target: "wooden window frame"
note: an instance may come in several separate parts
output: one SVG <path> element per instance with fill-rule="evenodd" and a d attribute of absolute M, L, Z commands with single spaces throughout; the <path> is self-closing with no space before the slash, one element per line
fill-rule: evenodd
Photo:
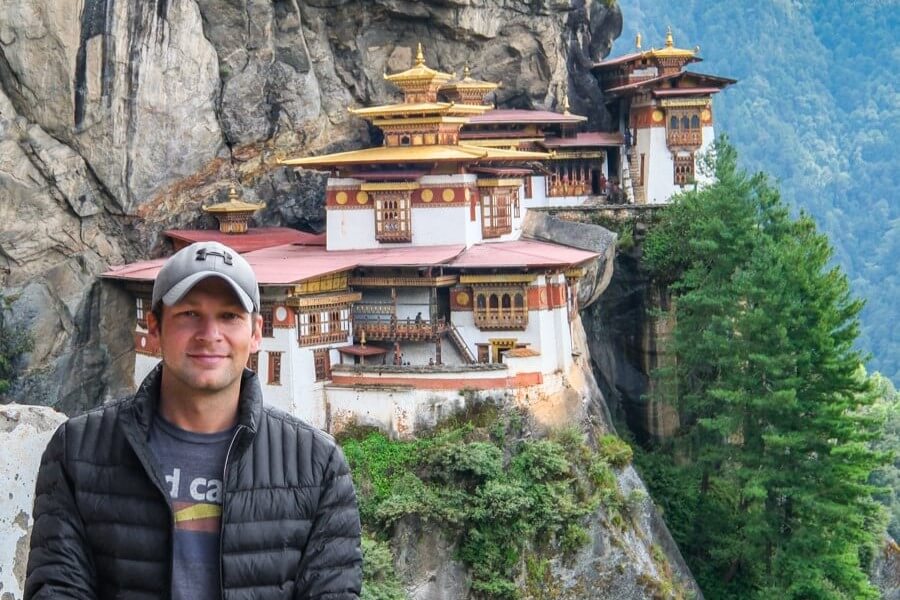
<path fill-rule="evenodd" d="M 150 311 L 150 298 L 143 296 L 137 296 L 135 304 L 136 306 L 136 319 L 137 325 L 145 329 L 148 329 L 147 319 L 147 315 Z"/>
<path fill-rule="evenodd" d="M 326 309 L 322 309 L 298 312 L 297 319 L 298 345 L 303 346 L 311 346 L 341 342 L 345 342 L 350 335 L 352 326 L 351 310 L 349 305 L 342 305 L 338 307 L 330 307 Z M 337 320 L 333 319 L 334 314 L 338 316 Z"/>
<path fill-rule="evenodd" d="M 314 350 L 314 358 L 315 380 L 316 382 L 329 380 L 331 379 L 331 371 L 330 348 L 323 348 Z"/>
<path fill-rule="evenodd" d="M 259 351 L 249 354 L 246 367 L 252 371 L 258 373 L 259 367 Z"/>
<path fill-rule="evenodd" d="M 482 218 L 482 238 L 495 238 L 512 232 L 512 191 L 496 188 L 491 194 L 481 194 Z"/>
<path fill-rule="evenodd" d="M 390 192 L 379 192 L 375 194 L 374 204 L 375 232 L 376 241 L 389 243 L 406 243 L 412 241 L 411 201 L 410 193 L 405 191 L 401 192 L 392 191 Z"/>
<path fill-rule="evenodd" d="M 523 330 L 527 328 L 528 320 L 528 310 L 527 291 L 525 287 L 515 286 L 507 287 L 476 287 L 473 291 L 473 316 L 475 324 L 480 330 Z"/>
<path fill-rule="evenodd" d="M 673 178 L 675 185 L 689 185 L 695 182 L 695 163 L 694 154 L 686 156 L 681 156 L 677 155 L 673 157 Z"/>
<path fill-rule="evenodd" d="M 282 381 L 281 373 L 282 365 L 282 351 L 269 351 L 267 354 L 267 365 L 268 377 L 267 379 L 268 385 L 281 385 Z"/>
<path fill-rule="evenodd" d="M 262 318 L 262 327 L 261 336 L 267 338 L 274 338 L 274 307 L 271 305 L 262 305 L 260 308 L 260 315 Z"/>

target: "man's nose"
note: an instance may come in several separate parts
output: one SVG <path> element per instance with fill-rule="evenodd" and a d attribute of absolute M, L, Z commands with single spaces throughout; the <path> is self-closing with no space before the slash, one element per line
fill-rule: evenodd
<path fill-rule="evenodd" d="M 206 316 L 201 318 L 199 325 L 199 328 L 196 334 L 198 338 L 210 340 L 218 339 L 221 337 L 220 326 L 218 320 L 211 316 Z"/>

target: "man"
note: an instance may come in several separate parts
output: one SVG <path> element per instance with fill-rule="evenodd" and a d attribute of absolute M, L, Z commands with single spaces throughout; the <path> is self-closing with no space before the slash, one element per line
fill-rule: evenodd
<path fill-rule="evenodd" d="M 231 599 L 356 599 L 361 587 L 360 525 L 353 487 L 344 457 L 330 436 L 288 415 L 262 405 L 261 390 L 255 374 L 243 367 L 261 342 L 260 292 L 252 268 L 238 253 L 216 242 L 188 245 L 165 262 L 154 284 L 147 330 L 162 352 L 162 363 L 144 380 L 135 396 L 71 419 L 57 430 L 43 456 L 36 486 L 34 519 L 24 598 Z"/>

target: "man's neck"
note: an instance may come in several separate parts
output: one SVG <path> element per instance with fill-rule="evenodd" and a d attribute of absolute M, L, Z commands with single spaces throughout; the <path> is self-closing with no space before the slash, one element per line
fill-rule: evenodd
<path fill-rule="evenodd" d="M 200 395 L 194 392 L 187 395 L 175 381 L 167 381 L 164 368 L 160 391 L 159 412 L 168 422 L 184 430 L 199 433 L 213 433 L 230 429 L 238 421 L 239 387 L 205 395 Z"/>

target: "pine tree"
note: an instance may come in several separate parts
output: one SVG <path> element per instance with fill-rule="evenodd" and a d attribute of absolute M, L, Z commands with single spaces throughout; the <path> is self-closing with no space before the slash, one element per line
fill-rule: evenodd
<path fill-rule="evenodd" d="M 691 506 L 685 513 L 694 522 L 674 527 L 707 597 L 861 598 L 878 597 L 866 580 L 859 549 L 872 542 L 871 523 L 877 511 L 867 479 L 883 457 L 869 448 L 877 428 L 874 417 L 859 410 L 874 399 L 861 368 L 862 358 L 853 348 L 862 303 L 851 298 L 847 279 L 838 269 L 829 267 L 831 247 L 806 215 L 793 220 L 764 175 L 748 176 L 737 168 L 736 152 L 724 141 L 715 150 L 715 184 L 678 197 L 645 243 L 645 263 L 655 275 L 670 279 L 676 318 L 673 345 L 678 364 L 659 375 L 676 380 L 683 423 L 678 447 L 690 457 L 685 468 L 695 488 L 668 491 L 690 499 Z"/>

